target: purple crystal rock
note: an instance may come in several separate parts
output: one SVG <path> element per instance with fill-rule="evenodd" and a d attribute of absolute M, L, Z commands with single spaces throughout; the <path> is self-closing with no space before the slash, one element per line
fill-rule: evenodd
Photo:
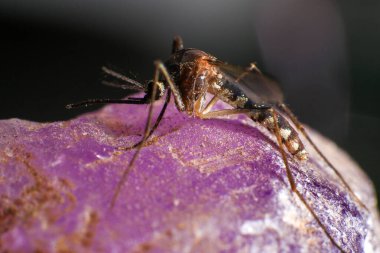
<path fill-rule="evenodd" d="M 297 196 L 291 192 L 275 137 L 243 115 L 226 119 L 204 120 L 190 117 L 177 111 L 171 103 L 161 125 L 142 150 L 128 179 L 122 188 L 114 208 L 110 211 L 109 206 L 117 184 L 135 151 L 119 151 L 117 147 L 128 147 L 140 141 L 146 119 L 147 107 L 139 105 L 113 105 L 65 122 L 37 123 L 16 119 L 0 121 L 0 252 L 209 252 L 339 252 Z M 327 228 L 328 232 L 346 252 L 380 252 L 379 239 L 380 229 L 375 197 L 372 183 L 351 159 L 334 144 L 312 131 L 312 138 L 342 173 L 346 180 L 370 211 L 363 210 L 319 156 L 306 144 L 310 157 L 309 161 L 299 162 L 288 154 L 289 163 L 296 179 L 297 187 L 310 204 Z M 158 102 L 156 112 L 162 103 Z"/>

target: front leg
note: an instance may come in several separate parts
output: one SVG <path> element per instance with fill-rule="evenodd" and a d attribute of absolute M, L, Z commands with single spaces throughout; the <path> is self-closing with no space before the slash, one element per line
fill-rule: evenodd
<path fill-rule="evenodd" d="M 154 74 L 152 92 L 151 92 L 149 101 L 151 102 L 149 108 L 148 115 L 142 140 L 137 144 L 135 152 L 130 162 L 123 172 L 122 176 L 117 185 L 114 193 L 112 197 L 110 205 L 111 210 L 115 204 L 120 192 L 130 173 L 133 170 L 135 161 L 136 161 L 141 150 L 146 141 L 153 132 L 158 125 L 165 111 L 170 98 L 170 94 L 167 95 L 166 101 L 158 119 L 152 129 L 150 128 L 152 119 L 153 108 L 154 104 L 153 101 L 155 100 L 159 84 L 159 79 L 161 71 L 165 75 L 170 87 L 167 91 L 168 93 L 173 92 L 178 92 L 177 90 L 175 91 L 171 90 L 172 85 L 175 89 L 176 88 L 170 78 L 165 68 L 161 62 L 157 61 L 155 64 L 156 66 Z M 180 104 L 182 101 L 181 97 L 176 97 Z"/>
<path fill-rule="evenodd" d="M 185 105 L 183 101 L 183 99 L 180 92 L 176 85 L 175 85 L 166 68 L 162 61 L 158 60 L 154 62 L 157 71 L 159 76 L 159 73 L 162 73 L 175 99 L 176 105 L 178 110 L 180 111 L 184 111 L 185 109 Z"/>

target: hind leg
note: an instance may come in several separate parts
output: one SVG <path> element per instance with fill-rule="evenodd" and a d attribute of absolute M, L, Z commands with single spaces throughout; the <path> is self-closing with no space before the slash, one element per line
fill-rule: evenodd
<path fill-rule="evenodd" d="M 302 202 L 304 205 L 312 215 L 327 236 L 330 240 L 341 252 L 345 252 L 341 247 L 329 233 L 326 227 L 322 222 L 309 204 L 303 196 L 297 189 L 294 177 L 290 169 L 287 157 L 285 151 L 283 147 L 282 137 L 280 132 L 280 128 L 278 122 L 278 116 L 277 112 L 273 109 L 270 109 L 271 114 L 273 115 L 275 130 L 275 134 L 279 145 L 282 158 L 283 159 L 287 175 L 288 180 L 290 184 L 292 190 Z"/>
<path fill-rule="evenodd" d="M 270 112 L 272 119 L 268 118 L 262 120 L 268 120 L 267 127 L 272 125 L 272 131 L 275 135 L 278 143 L 280 152 L 283 160 L 287 176 L 292 192 L 294 192 L 308 210 L 313 217 L 329 239 L 341 252 L 345 252 L 335 239 L 330 235 L 326 227 L 322 222 L 313 209 L 304 197 L 298 190 L 296 184 L 295 179 L 291 171 L 286 153 L 284 147 L 283 142 L 284 136 L 281 132 L 282 126 L 279 125 L 279 116 L 273 107 L 268 109 L 261 109 L 263 110 L 256 109 L 247 111 L 246 109 L 229 109 L 211 112 L 207 112 L 200 117 L 205 118 L 213 118 L 237 114 L 245 114 L 251 116 L 252 112 L 263 111 Z"/>
<path fill-rule="evenodd" d="M 279 104 L 278 106 L 283 113 L 290 118 L 290 119 L 296 127 L 308 141 L 312 146 L 314 149 L 322 158 L 326 163 L 334 172 L 338 177 L 354 198 L 359 204 L 362 207 L 368 211 L 368 209 L 363 202 L 359 199 L 345 180 L 342 175 L 336 168 L 325 156 L 315 144 L 309 136 L 306 131 L 302 124 L 301 124 L 297 118 L 289 108 L 284 104 Z"/>

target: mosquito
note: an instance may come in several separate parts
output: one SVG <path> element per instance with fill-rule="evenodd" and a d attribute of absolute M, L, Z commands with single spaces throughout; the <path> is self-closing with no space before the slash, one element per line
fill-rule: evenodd
<path fill-rule="evenodd" d="M 368 210 L 352 190 L 341 174 L 312 141 L 302 124 L 284 102 L 283 95 L 276 82 L 262 74 L 255 64 L 247 68 L 242 68 L 228 64 L 205 52 L 194 48 L 184 48 L 181 37 L 174 37 L 171 56 L 166 62 L 154 61 L 155 68 L 153 80 L 143 83 L 136 81 L 105 67 L 101 69 L 112 78 L 117 79 L 119 83 L 105 81 L 105 84 L 110 86 L 144 92 L 145 96 L 140 98 L 130 97 L 123 99 L 91 99 L 65 106 L 69 109 L 96 104 L 107 104 L 111 103 L 124 104 L 150 104 L 143 137 L 140 141 L 131 147 L 125 149 L 135 148 L 136 150 L 128 166 L 123 172 L 122 176 L 117 185 L 111 203 L 111 208 L 114 206 L 122 187 L 126 181 L 143 146 L 156 129 L 164 115 L 172 94 L 174 96 L 175 104 L 178 110 L 191 116 L 203 119 L 210 119 L 237 114 L 245 114 L 251 119 L 267 128 L 276 138 L 291 189 L 306 207 L 330 240 L 340 251 L 345 252 L 335 239 L 330 235 L 327 229 L 313 209 L 297 188 L 295 179 L 290 169 L 285 149 L 297 160 L 304 161 L 308 159 L 308 154 L 297 132 L 289 122 L 288 118 L 337 176 L 353 197 L 364 209 Z M 165 101 L 155 122 L 152 127 L 153 103 L 165 96 Z M 233 109 L 211 110 L 219 100 L 231 105 Z M 206 93 L 213 95 L 212 99 L 206 102 Z"/>

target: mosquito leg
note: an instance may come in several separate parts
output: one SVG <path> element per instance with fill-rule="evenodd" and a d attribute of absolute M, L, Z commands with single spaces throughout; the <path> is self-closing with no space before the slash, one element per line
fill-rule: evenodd
<path fill-rule="evenodd" d="M 214 96 L 204 108 L 202 109 L 201 114 L 207 114 L 212 108 L 219 99 L 217 96 Z"/>
<path fill-rule="evenodd" d="M 173 40 L 172 47 L 172 53 L 174 53 L 184 48 L 183 43 L 183 41 L 181 37 L 179 36 L 175 36 Z"/>
<path fill-rule="evenodd" d="M 125 170 L 124 171 L 121 178 L 118 183 L 116 187 L 116 189 L 112 198 L 110 208 L 112 210 L 116 202 L 118 196 L 123 185 L 127 179 L 128 176 L 131 171 L 136 160 L 148 136 L 150 131 L 150 127 L 152 118 L 152 115 L 154 104 L 153 102 L 150 104 L 147 121 L 145 126 L 144 135 L 142 140 L 137 147 L 136 151 L 133 156 L 129 164 Z M 154 101 L 154 98 L 156 98 L 157 89 L 160 70 L 158 66 L 156 66 L 154 74 L 152 93 L 151 92 L 151 97 L 149 101 Z"/>
<path fill-rule="evenodd" d="M 241 80 L 244 77 L 250 72 L 254 71 L 260 74 L 262 74 L 262 73 L 258 67 L 257 67 L 256 63 L 251 63 L 249 67 L 247 67 L 245 71 L 239 76 L 238 77 L 235 81 L 237 82 Z"/>
<path fill-rule="evenodd" d="M 328 232 L 326 227 L 323 224 L 312 208 L 296 187 L 295 180 L 291 172 L 286 155 L 283 145 L 282 138 L 278 121 L 278 116 L 274 109 L 270 108 L 270 109 L 265 108 L 263 109 L 258 108 L 256 109 L 229 109 L 210 112 L 204 114 L 200 113 L 201 117 L 206 118 L 212 118 L 229 115 L 238 114 L 242 113 L 250 115 L 251 111 L 260 110 L 268 110 L 272 115 L 274 123 L 274 132 L 278 142 L 281 155 L 284 162 L 285 167 L 288 180 L 290 184 L 292 192 L 294 192 L 308 210 L 312 215 L 329 239 L 341 252 L 345 252 L 332 237 Z"/>
<path fill-rule="evenodd" d="M 163 106 L 158 117 L 157 118 L 155 123 L 149 133 L 146 139 L 149 139 L 158 126 L 166 110 L 167 106 L 170 101 L 171 93 L 169 89 L 167 92 L 167 93 L 164 105 Z M 122 148 L 122 147 L 118 149 L 124 150 L 128 150 L 136 148 L 138 146 L 143 143 L 144 140 L 142 140 L 130 147 Z"/>
<path fill-rule="evenodd" d="M 177 87 L 176 87 L 164 65 L 161 61 L 155 61 L 155 70 L 153 82 L 153 87 L 150 100 L 148 101 L 154 101 L 156 97 L 157 88 L 159 84 L 159 79 L 160 73 L 162 73 L 169 86 L 168 88 L 168 92 L 172 92 L 175 98 L 177 108 L 182 112 L 185 108 L 181 95 Z M 121 178 L 119 181 L 114 194 L 112 198 L 110 208 L 112 209 L 116 202 L 118 196 L 120 192 L 122 186 L 127 179 L 130 172 L 133 168 L 133 166 L 145 142 L 149 135 L 150 131 L 150 127 L 153 109 L 153 103 L 151 103 L 148 114 L 148 118 L 145 127 L 144 136 L 142 140 L 136 148 L 136 151 L 131 160 L 127 168 L 125 169 Z"/>
<path fill-rule="evenodd" d="M 362 207 L 366 210 L 368 211 L 368 209 L 363 202 L 359 199 L 345 180 L 342 175 L 336 168 L 324 155 L 311 139 L 305 130 L 305 129 L 301 123 L 299 122 L 297 118 L 288 107 L 284 104 L 278 104 L 279 108 L 288 116 L 297 128 L 303 135 L 322 158 L 326 163 L 334 172 L 336 174 L 343 184 L 353 196 L 360 205 Z"/>
<path fill-rule="evenodd" d="M 227 115 L 251 112 L 253 110 L 265 110 L 271 107 L 264 105 L 252 105 L 252 107 L 248 109 L 247 108 L 243 108 L 227 109 L 214 111 L 210 112 L 210 111 L 219 99 L 216 95 L 209 101 L 209 103 L 199 112 L 198 110 L 195 114 L 201 118 L 212 118 Z M 227 114 L 224 114 L 225 111 Z M 229 114 L 227 112 L 231 112 Z"/>
<path fill-rule="evenodd" d="M 125 99 L 90 99 L 83 101 L 77 103 L 71 104 L 66 105 L 66 108 L 69 109 L 80 107 L 85 107 L 90 106 L 96 104 L 148 104 L 149 102 L 147 99 L 143 98 L 129 98 Z"/>
<path fill-rule="evenodd" d="M 234 115 L 239 114 L 247 114 L 251 112 L 253 110 L 251 109 L 223 109 L 225 110 L 220 110 L 204 113 L 200 113 L 199 116 L 200 118 L 205 119 L 209 119 L 216 118 L 224 116 Z"/>
<path fill-rule="evenodd" d="M 307 202 L 306 200 L 298 190 L 296 187 L 295 180 L 291 172 L 285 152 L 284 148 L 283 147 L 282 138 L 280 133 L 280 129 L 278 123 L 278 116 L 274 109 L 269 109 L 273 116 L 275 129 L 275 133 L 280 150 L 281 155 L 284 162 L 285 167 L 287 176 L 292 190 L 295 193 L 312 215 L 319 225 L 323 230 L 330 240 L 341 252 L 345 252 L 332 237 L 328 232 L 326 227 L 323 224 L 312 208 Z"/>
<path fill-rule="evenodd" d="M 185 110 L 185 106 L 181 95 L 177 87 L 172 80 L 166 68 L 162 62 L 160 61 L 155 61 L 155 65 L 157 70 L 162 73 L 170 88 L 170 89 L 172 92 L 175 99 L 176 105 L 179 111 L 183 111 Z"/>

